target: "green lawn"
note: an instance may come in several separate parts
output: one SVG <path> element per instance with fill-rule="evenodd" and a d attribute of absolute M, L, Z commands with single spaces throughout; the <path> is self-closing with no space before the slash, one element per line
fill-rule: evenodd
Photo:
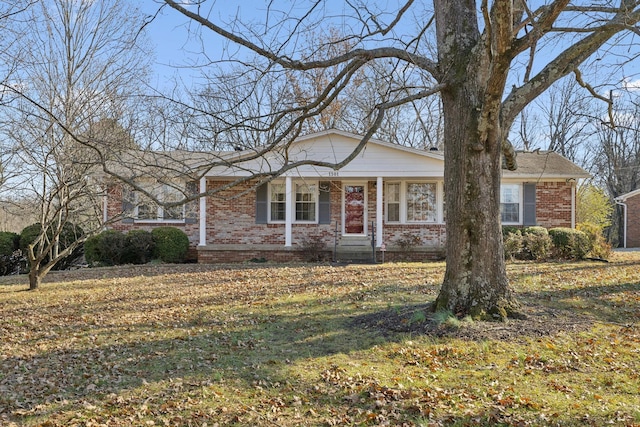
<path fill-rule="evenodd" d="M 26 292 L 27 277 L 0 277 L 0 425 L 87 426 L 277 426 L 402 425 L 406 426 L 475 425 L 640 426 L 640 254 L 617 254 L 611 263 L 510 263 L 508 272 L 528 319 L 497 324 L 439 319 L 437 324 L 424 309 L 435 298 L 443 275 L 444 263 L 331 266 L 300 265 L 184 266 L 161 265 L 95 269 L 51 274 L 38 292 Z"/>

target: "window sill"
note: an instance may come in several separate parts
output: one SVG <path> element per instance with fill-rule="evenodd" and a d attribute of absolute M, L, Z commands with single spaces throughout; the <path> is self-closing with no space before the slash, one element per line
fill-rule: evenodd
<path fill-rule="evenodd" d="M 134 223 L 138 224 L 142 224 L 146 223 L 151 224 L 184 224 L 186 220 L 161 220 L 141 219 L 134 219 Z"/>

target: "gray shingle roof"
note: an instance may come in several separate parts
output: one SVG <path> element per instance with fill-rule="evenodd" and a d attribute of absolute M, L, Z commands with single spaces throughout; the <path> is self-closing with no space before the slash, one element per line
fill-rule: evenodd
<path fill-rule="evenodd" d="M 527 152 L 521 151 L 517 153 L 517 160 L 518 168 L 514 171 L 509 171 L 505 170 L 503 173 L 503 178 L 533 178 L 537 179 L 542 178 L 587 178 L 591 175 L 583 169 L 559 154 L 552 151 L 543 151 Z"/>

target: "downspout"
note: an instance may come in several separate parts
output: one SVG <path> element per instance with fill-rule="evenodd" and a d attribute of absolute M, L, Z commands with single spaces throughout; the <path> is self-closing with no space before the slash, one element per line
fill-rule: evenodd
<path fill-rule="evenodd" d="M 571 178 L 566 181 L 571 185 L 571 228 L 574 229 L 576 228 L 576 179 L 572 178 Z"/>
<path fill-rule="evenodd" d="M 383 240 L 383 196 L 384 198 L 383 189 L 383 177 L 377 177 L 376 186 L 376 229 L 377 233 L 376 238 L 376 247 L 381 247 Z"/>
<path fill-rule="evenodd" d="M 622 206 L 623 208 L 623 247 L 627 249 L 627 204 L 622 201 L 618 198 L 615 198 L 614 200 L 616 204 Z"/>
<path fill-rule="evenodd" d="M 106 193 L 103 196 L 103 217 L 102 228 L 104 229 L 107 222 L 109 218 L 108 217 L 108 197 Z"/>
<path fill-rule="evenodd" d="M 206 230 L 207 216 L 206 207 L 207 205 L 206 196 L 202 195 L 199 200 L 199 242 L 198 246 L 207 246 L 206 235 Z M 199 186 L 199 191 L 201 195 L 207 192 L 206 186 L 207 184 L 205 175 L 200 179 Z"/>

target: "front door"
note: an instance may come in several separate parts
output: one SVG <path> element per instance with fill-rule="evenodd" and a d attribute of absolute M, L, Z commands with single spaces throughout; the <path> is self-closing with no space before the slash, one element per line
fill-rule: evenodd
<path fill-rule="evenodd" d="M 365 235 L 366 213 L 366 200 L 365 185 L 344 185 L 344 192 L 343 213 L 344 221 L 344 234 L 361 235 Z"/>

